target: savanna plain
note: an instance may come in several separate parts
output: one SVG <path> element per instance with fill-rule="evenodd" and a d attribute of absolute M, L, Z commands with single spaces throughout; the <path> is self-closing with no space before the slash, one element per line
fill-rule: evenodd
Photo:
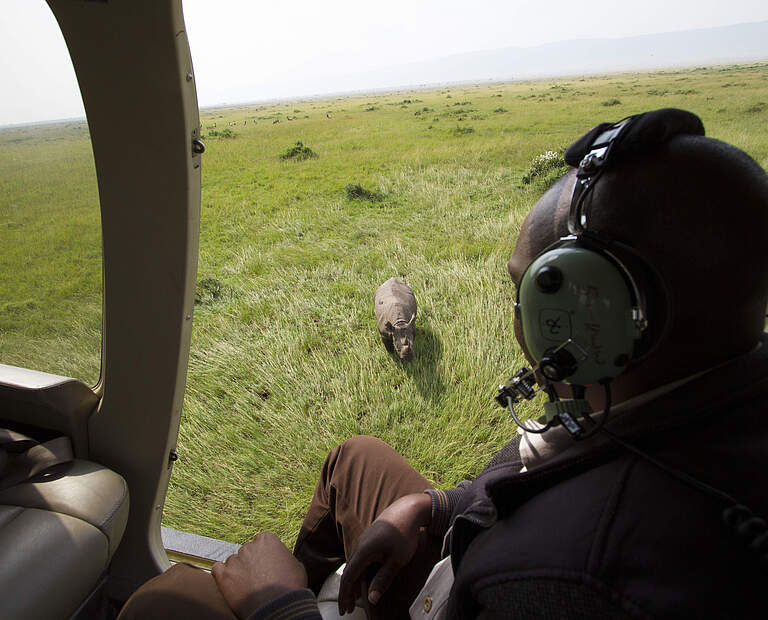
<path fill-rule="evenodd" d="M 256 531 L 272 530 L 290 545 L 296 535 L 326 453 L 342 440 L 360 433 L 378 436 L 394 447 L 437 486 L 447 487 L 474 475 L 516 431 L 507 413 L 493 403 L 494 389 L 524 362 L 512 331 L 514 289 L 504 269 L 527 211 L 565 168 L 560 158 L 564 148 L 595 124 L 660 107 L 682 107 L 700 115 L 710 136 L 737 145 L 768 170 L 768 63 L 751 64 L 512 83 L 487 83 L 200 110 L 204 140 L 201 236 L 192 347 L 178 452 L 164 513 L 164 525 L 235 542 L 246 542 Z M 87 124 L 74 122 L 0 129 L 0 362 L 76 377 L 93 386 L 99 377 L 101 316 L 101 246 L 97 188 Z M 392 275 L 409 282 L 418 300 L 415 361 L 403 364 L 380 346 L 371 298 L 377 286 Z M 143 127 L 125 129 L 152 133 L 152 118 Z"/>

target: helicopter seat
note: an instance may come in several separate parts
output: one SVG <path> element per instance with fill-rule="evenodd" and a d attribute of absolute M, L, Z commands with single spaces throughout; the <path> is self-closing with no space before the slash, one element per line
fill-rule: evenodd
<path fill-rule="evenodd" d="M 72 616 L 100 582 L 120 541 L 128 519 L 129 498 L 127 484 L 121 476 L 105 466 L 77 457 L 77 435 L 53 432 L 38 440 L 17 432 L 0 427 L 0 602 L 0 617 L 17 618 L 63 618 Z M 25 422 L 51 412 L 34 404 L 56 402 L 56 386 L 35 389 L 10 382 L 5 376 L 0 381 L 0 392 L 5 392 L 4 414 L 17 413 L 9 403 L 24 401 Z"/>
<path fill-rule="evenodd" d="M 55 473 L 47 473 L 22 483 L 0 491 L 0 599 L 8 616 L 22 618 L 69 617 L 88 596 L 106 569 L 123 533 L 128 517 L 128 493 L 126 484 L 122 477 L 103 466 L 84 460 L 74 460 L 67 464 L 56 467 Z"/>

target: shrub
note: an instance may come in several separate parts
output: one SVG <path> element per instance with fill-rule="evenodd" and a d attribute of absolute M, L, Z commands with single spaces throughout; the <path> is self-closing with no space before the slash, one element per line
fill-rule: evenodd
<path fill-rule="evenodd" d="M 290 160 L 288 159 L 299 161 L 317 157 L 317 155 L 310 147 L 303 145 L 302 141 L 299 140 L 292 146 L 288 148 L 285 152 L 280 155 L 280 158 L 284 160 Z"/>
<path fill-rule="evenodd" d="M 609 107 L 612 106 L 619 105 L 622 103 L 621 102 L 618 98 L 614 98 L 601 102 L 602 107 L 603 106 Z"/>
<path fill-rule="evenodd" d="M 457 125 L 454 129 L 451 130 L 452 134 L 458 136 L 463 135 L 467 135 L 475 132 L 473 127 L 467 126 L 461 126 Z"/>
<path fill-rule="evenodd" d="M 547 189 L 561 176 L 569 169 L 563 158 L 563 150 L 554 151 L 549 150 L 535 157 L 532 161 L 528 171 L 522 176 L 522 183 L 528 185 L 535 182 L 536 186 L 540 189 Z"/>
<path fill-rule="evenodd" d="M 759 113 L 763 111 L 768 107 L 765 102 L 759 102 L 755 104 L 746 109 L 747 114 L 748 113 Z"/>
<path fill-rule="evenodd" d="M 477 112 L 477 110 L 473 108 L 461 108 L 454 110 L 447 110 L 441 113 L 444 116 L 449 116 L 447 117 L 453 116 L 462 117 L 471 113 Z"/>
<path fill-rule="evenodd" d="M 499 113 L 506 113 L 508 110 L 503 107 L 499 107 L 495 109 L 494 108 L 494 112 Z"/>
<path fill-rule="evenodd" d="M 222 284 L 217 278 L 204 278 L 197 282 L 195 293 L 195 298 L 194 303 L 197 305 L 204 305 L 213 303 L 221 298 L 224 291 L 224 288 Z"/>
<path fill-rule="evenodd" d="M 209 132 L 204 136 L 200 137 L 217 138 L 223 138 L 225 139 L 234 138 L 238 135 L 235 132 L 228 128 L 219 131 L 214 129 Z"/>
<path fill-rule="evenodd" d="M 351 200 L 364 200 L 374 202 L 382 201 L 383 196 L 380 192 L 368 190 L 358 183 L 344 185 L 344 190 L 347 198 Z"/>

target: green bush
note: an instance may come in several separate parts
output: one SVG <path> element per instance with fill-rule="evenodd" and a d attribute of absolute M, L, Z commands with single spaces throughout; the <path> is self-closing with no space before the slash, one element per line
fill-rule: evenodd
<path fill-rule="evenodd" d="M 467 126 L 462 126 L 458 125 L 450 131 L 452 134 L 457 136 L 466 135 L 474 133 L 474 128 Z"/>
<path fill-rule="evenodd" d="M 531 163 L 529 169 L 522 177 L 522 184 L 527 185 L 534 184 L 539 190 L 546 190 L 559 178 L 568 171 L 569 167 L 563 160 L 563 150 L 554 151 L 549 150 L 533 158 Z"/>
<path fill-rule="evenodd" d="M 285 152 L 280 155 L 280 158 L 284 160 L 292 160 L 299 161 L 317 157 L 317 155 L 310 147 L 303 145 L 302 141 L 299 140 L 292 146 L 288 148 Z"/>
<path fill-rule="evenodd" d="M 621 102 L 618 98 L 614 98 L 601 102 L 602 107 L 603 106 L 609 107 L 612 106 L 619 105 L 622 103 Z"/>
<path fill-rule="evenodd" d="M 347 198 L 351 200 L 364 200 L 373 202 L 377 202 L 383 200 L 383 195 L 379 192 L 369 190 L 357 183 L 345 185 L 344 190 Z"/>
<path fill-rule="evenodd" d="M 209 277 L 201 279 L 196 283 L 194 305 L 204 305 L 213 303 L 221 299 L 224 291 L 224 286 L 218 279 Z"/>
<path fill-rule="evenodd" d="M 202 139 L 209 138 L 223 138 L 225 139 L 234 138 L 238 135 L 236 133 L 228 128 L 227 128 L 220 131 L 216 130 L 212 130 L 206 134 L 201 136 Z"/>

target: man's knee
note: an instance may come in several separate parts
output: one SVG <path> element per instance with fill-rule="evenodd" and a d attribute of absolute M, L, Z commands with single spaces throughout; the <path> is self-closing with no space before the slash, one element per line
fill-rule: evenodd
<path fill-rule="evenodd" d="M 329 454 L 324 462 L 321 474 L 320 483 L 327 491 L 332 486 L 339 490 L 343 489 L 348 490 L 349 483 L 366 478 L 373 472 L 379 472 L 393 469 L 398 470 L 408 466 L 404 459 L 392 448 L 387 443 L 375 437 L 362 435 L 353 437 L 336 446 Z"/>
<path fill-rule="evenodd" d="M 323 466 L 322 477 L 328 482 L 343 472 L 364 469 L 371 463 L 379 464 L 383 461 L 393 458 L 402 459 L 396 451 L 383 441 L 373 436 L 360 435 L 351 438 L 336 446 L 328 455 Z"/>
<path fill-rule="evenodd" d="M 339 450 L 347 457 L 354 458 L 362 458 L 368 455 L 377 455 L 381 453 L 389 453 L 396 452 L 389 445 L 377 437 L 364 435 L 359 435 L 350 438 L 335 448 Z"/>
<path fill-rule="evenodd" d="M 198 618 L 232 620 L 236 619 L 217 587 L 213 578 L 209 573 L 186 564 L 176 564 L 160 575 L 150 580 L 137 590 L 128 601 L 121 612 L 118 620 L 131 620 L 135 619 L 150 620 L 156 618 Z"/>

